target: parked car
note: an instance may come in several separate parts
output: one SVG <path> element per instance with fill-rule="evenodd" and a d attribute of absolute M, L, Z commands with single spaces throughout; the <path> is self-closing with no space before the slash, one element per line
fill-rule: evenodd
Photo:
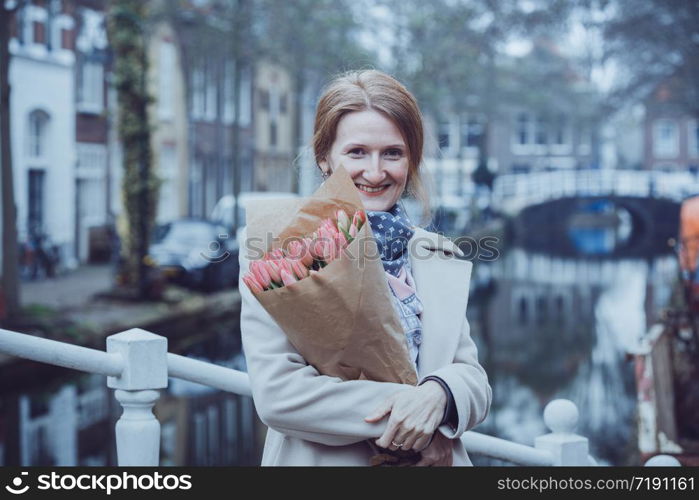
<path fill-rule="evenodd" d="M 265 200 L 295 199 L 299 198 L 299 194 L 287 192 L 270 192 L 256 191 L 254 192 L 243 192 L 239 194 L 238 203 L 238 225 L 236 238 L 239 242 L 241 229 L 246 225 L 246 215 L 245 208 L 250 201 Z M 222 224 L 227 228 L 233 228 L 233 214 L 235 197 L 231 195 L 226 195 L 219 200 L 212 211 L 210 219 Z"/>
<path fill-rule="evenodd" d="M 238 257 L 239 249 L 238 243 L 222 224 L 204 219 L 190 218 L 182 218 L 158 226 L 155 231 L 154 240 L 150 248 L 149 256 L 167 280 L 187 287 L 209 291 L 213 291 L 237 286 L 239 269 Z"/>

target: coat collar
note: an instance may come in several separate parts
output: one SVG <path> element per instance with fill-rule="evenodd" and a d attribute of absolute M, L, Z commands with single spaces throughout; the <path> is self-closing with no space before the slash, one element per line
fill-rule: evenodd
<path fill-rule="evenodd" d="M 410 246 L 410 262 L 417 292 L 423 304 L 423 311 L 421 316 L 423 338 L 420 346 L 418 379 L 453 361 L 444 357 L 454 353 L 459 340 L 465 317 L 472 266 L 471 262 L 457 258 L 455 254 L 463 258 L 463 252 L 450 240 L 444 236 L 416 227 Z"/>

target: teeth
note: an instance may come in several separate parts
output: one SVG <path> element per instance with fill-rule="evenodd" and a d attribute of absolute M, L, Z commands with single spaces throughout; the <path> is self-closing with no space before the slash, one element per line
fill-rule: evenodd
<path fill-rule="evenodd" d="M 381 191 L 385 189 L 385 186 L 377 188 L 372 188 L 367 186 L 361 185 L 357 185 L 359 189 L 367 192 L 372 193 Z"/>

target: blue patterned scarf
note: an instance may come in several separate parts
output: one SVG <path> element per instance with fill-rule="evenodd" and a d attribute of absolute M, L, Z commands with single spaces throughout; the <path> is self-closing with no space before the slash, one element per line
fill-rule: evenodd
<path fill-rule="evenodd" d="M 378 247 L 385 270 L 396 277 L 399 275 L 402 266 L 407 263 L 409 258 L 408 243 L 414 233 L 410 220 L 397 203 L 387 211 L 367 211 L 367 217 Z"/>

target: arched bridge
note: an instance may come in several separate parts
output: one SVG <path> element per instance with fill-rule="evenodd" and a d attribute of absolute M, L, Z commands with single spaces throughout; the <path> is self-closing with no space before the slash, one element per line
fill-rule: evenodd
<path fill-rule="evenodd" d="M 564 253 L 573 252 L 570 242 L 561 241 L 561 235 L 566 234 L 576 215 L 590 210 L 590 206 L 597 200 L 604 200 L 629 214 L 632 223 L 633 233 L 618 251 L 628 256 L 639 256 L 657 251 L 666 245 L 668 238 L 676 236 L 678 223 L 679 203 L 688 196 L 699 193 L 699 178 L 688 172 L 670 172 L 587 169 L 502 175 L 496 180 L 493 191 L 493 208 L 516 219 L 515 229 L 516 239 L 529 248 L 561 248 Z"/>
<path fill-rule="evenodd" d="M 699 177 L 687 172 L 673 172 L 597 169 L 585 169 L 581 170 L 563 170 L 501 175 L 496 178 L 493 189 L 493 207 L 501 212 L 511 216 L 517 215 L 527 207 L 566 198 L 618 198 L 663 199 L 679 202 L 687 196 L 699 193 Z"/>

